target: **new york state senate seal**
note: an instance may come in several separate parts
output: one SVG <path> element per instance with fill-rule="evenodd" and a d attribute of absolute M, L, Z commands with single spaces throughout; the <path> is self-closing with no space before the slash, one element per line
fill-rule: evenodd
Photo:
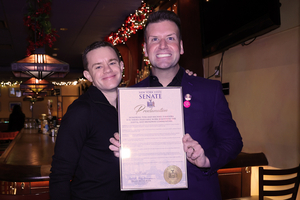
<path fill-rule="evenodd" d="M 164 178 L 167 183 L 172 184 L 176 184 L 180 182 L 182 178 L 182 172 L 180 168 L 174 165 L 170 165 L 172 166 L 169 166 L 165 169 L 164 174 Z"/>

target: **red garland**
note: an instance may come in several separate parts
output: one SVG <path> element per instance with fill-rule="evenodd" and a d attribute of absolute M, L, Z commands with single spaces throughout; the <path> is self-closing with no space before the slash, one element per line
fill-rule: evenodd
<path fill-rule="evenodd" d="M 147 16 L 151 13 L 152 13 L 152 9 L 147 9 L 147 7 L 146 3 L 142 3 L 141 7 L 139 7 L 136 13 L 132 15 L 127 17 L 124 24 L 121 28 L 119 28 L 117 32 L 113 32 L 109 35 L 105 37 L 105 41 L 109 42 L 115 45 L 120 44 L 127 41 L 128 36 L 130 36 L 130 34 L 135 34 L 138 30 L 142 30 L 143 28 L 143 22 Z"/>
<path fill-rule="evenodd" d="M 29 28 L 29 30 L 33 31 L 34 33 L 33 38 L 29 36 L 27 40 L 28 40 L 29 44 L 26 51 L 26 55 L 29 56 L 33 53 L 35 49 L 47 45 L 52 48 L 54 42 L 56 41 L 56 37 L 59 37 L 56 30 L 51 28 L 51 24 L 49 18 L 51 17 L 49 17 L 51 10 L 51 1 L 53 0 L 31 0 L 33 1 L 28 1 L 29 10 L 28 12 L 23 19 L 25 26 Z"/>

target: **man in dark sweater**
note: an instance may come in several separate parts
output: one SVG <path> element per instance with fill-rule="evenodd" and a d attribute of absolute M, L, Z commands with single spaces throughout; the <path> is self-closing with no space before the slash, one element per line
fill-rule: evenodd
<path fill-rule="evenodd" d="M 50 179 L 50 196 L 52 200 L 85 199 L 90 200 L 94 199 L 101 200 L 123 200 L 127 199 L 127 194 L 120 191 L 119 165 L 119 161 L 109 149 L 109 140 L 118 129 L 118 114 L 116 109 L 117 89 L 122 77 L 123 63 L 117 50 L 110 44 L 106 42 L 95 42 L 86 48 L 83 55 L 84 75 L 92 84 L 89 88 L 87 92 L 82 95 L 69 106 L 67 112 L 63 117 L 56 141 L 55 152 L 53 158 Z"/>

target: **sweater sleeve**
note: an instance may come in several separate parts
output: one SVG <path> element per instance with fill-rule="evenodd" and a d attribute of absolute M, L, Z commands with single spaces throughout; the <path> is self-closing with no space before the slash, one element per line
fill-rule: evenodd
<path fill-rule="evenodd" d="M 90 109 L 88 103 L 83 103 L 79 101 L 75 101 L 68 109 L 62 120 L 57 137 L 54 151 L 54 155 L 52 159 L 52 164 L 49 185 L 50 195 L 51 199 L 59 200 L 61 199 L 66 200 L 71 199 L 70 184 L 73 176 L 75 172 L 82 148 L 87 134 L 89 130 L 88 127 L 92 127 L 89 124 Z"/>

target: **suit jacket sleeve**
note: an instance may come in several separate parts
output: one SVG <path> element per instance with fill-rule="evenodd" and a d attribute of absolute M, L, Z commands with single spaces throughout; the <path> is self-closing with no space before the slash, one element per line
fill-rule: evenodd
<path fill-rule="evenodd" d="M 210 148 L 206 150 L 205 154 L 209 158 L 211 165 L 211 173 L 219 169 L 225 165 L 231 160 L 235 158 L 240 152 L 243 145 L 241 136 L 235 122 L 232 118 L 231 112 L 229 109 L 228 104 L 226 100 L 222 91 L 222 84 L 218 84 L 217 88 L 215 92 L 215 101 L 213 111 L 213 121 L 212 130 L 216 140 L 216 143 Z"/>
<path fill-rule="evenodd" d="M 225 97 L 222 91 L 222 86 L 220 82 L 197 77 L 189 77 L 185 74 L 182 82 L 183 88 L 183 95 L 188 94 L 192 94 L 191 105 L 189 108 L 184 108 L 185 116 L 185 125 L 186 133 L 189 133 L 194 140 L 197 140 L 204 150 L 206 155 L 210 161 L 210 170 L 205 174 L 211 174 L 215 172 L 237 156 L 240 152 L 243 145 L 241 136 L 235 122 L 232 117 L 232 115 Z"/>

